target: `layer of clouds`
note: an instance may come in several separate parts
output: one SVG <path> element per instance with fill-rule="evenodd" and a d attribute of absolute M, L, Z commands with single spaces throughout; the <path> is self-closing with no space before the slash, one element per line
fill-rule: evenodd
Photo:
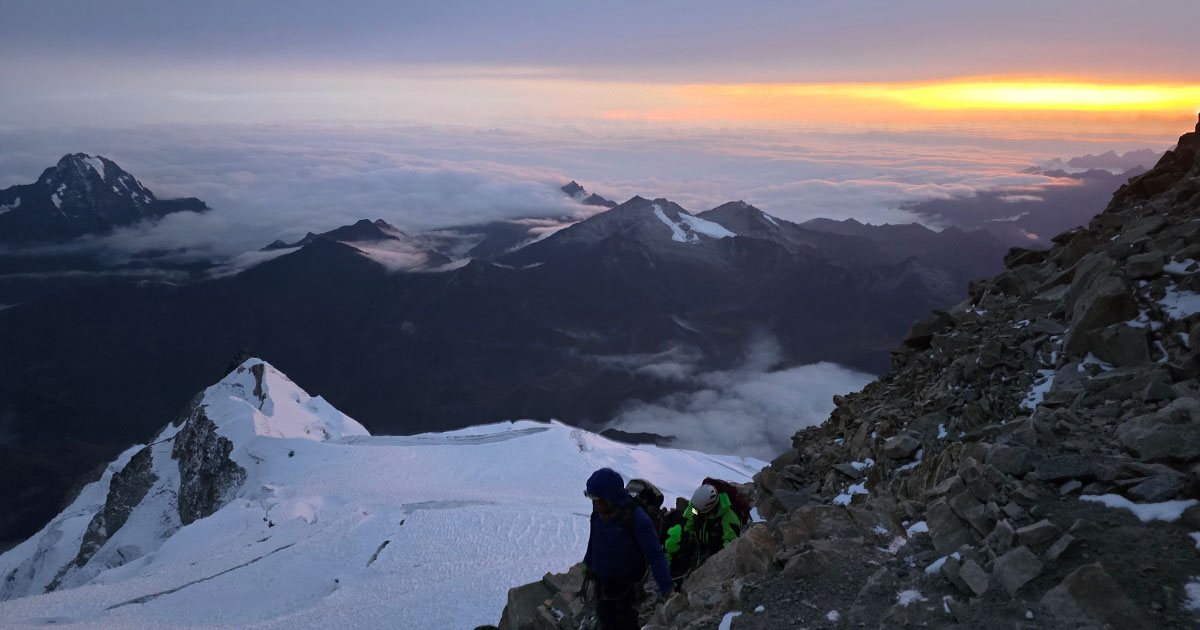
<path fill-rule="evenodd" d="M 823 423 L 833 409 L 832 396 L 856 391 L 875 379 L 874 375 L 858 372 L 829 362 L 778 369 L 778 352 L 775 343 L 764 339 L 752 344 L 741 367 L 728 371 L 696 372 L 693 363 L 676 361 L 658 361 L 647 363 L 644 370 L 656 369 L 660 377 L 687 386 L 687 390 L 672 394 L 653 402 L 634 402 L 607 426 L 629 432 L 646 432 L 675 437 L 672 446 L 716 453 L 730 453 L 769 461 L 790 447 L 790 438 L 798 429 Z"/>
<path fill-rule="evenodd" d="M 1037 187 L 1062 180 L 1024 171 L 1032 163 L 1111 148 L 1120 151 L 1164 145 L 1161 132 L 1132 129 L 1119 133 L 1103 128 L 1068 133 L 1051 130 L 1039 134 L 1002 128 L 926 129 L 895 130 L 876 127 L 799 126 L 723 129 L 603 123 L 592 125 L 512 125 L 501 129 L 423 125 L 164 125 L 106 129 L 72 128 L 0 129 L 0 187 L 30 182 L 65 153 L 80 151 L 105 155 L 135 175 L 160 197 L 196 196 L 214 208 L 209 214 L 174 214 L 151 228 L 124 230 L 91 244 L 120 252 L 169 251 L 176 257 L 232 259 L 279 239 L 292 243 L 309 231 L 322 232 L 363 219 L 381 218 L 411 233 L 442 227 L 524 217 L 584 217 L 602 209 L 578 204 L 561 193 L 559 185 L 576 178 L 590 191 L 620 202 L 634 196 L 667 197 L 696 213 L 739 198 L 785 219 L 853 218 L 872 223 L 918 221 L 937 226 L 938 216 L 901 206 L 915 202 L 963 199 L 997 187 L 1020 188 L 1020 195 L 1037 195 Z M 551 220 L 530 223 L 530 238 L 542 237 L 562 224 Z"/>

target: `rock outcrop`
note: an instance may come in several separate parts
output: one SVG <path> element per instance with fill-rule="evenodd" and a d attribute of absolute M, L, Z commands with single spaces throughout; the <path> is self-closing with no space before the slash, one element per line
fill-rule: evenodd
<path fill-rule="evenodd" d="M 972 283 L 966 300 L 916 323 L 893 354 L 892 370 L 857 393 L 835 397 L 836 409 L 825 424 L 796 432 L 792 446 L 756 476 L 753 492 L 758 512 L 764 519 L 685 582 L 682 593 L 643 611 L 649 628 L 710 628 L 727 612 L 743 612 L 732 627 L 1182 628 L 1199 626 L 1200 555 L 1195 550 L 1200 520 L 1200 353 L 1200 124 L 1151 170 L 1129 181 L 1087 226 L 1060 234 L 1048 252 L 1012 250 L 1001 275 Z M 564 614 L 574 600 L 556 591 L 528 614 L 505 613 L 507 628 L 577 628 L 586 615 Z"/>
<path fill-rule="evenodd" d="M 178 508 L 180 523 L 186 525 L 210 515 L 227 503 L 232 493 L 238 489 L 246 478 L 246 470 L 230 458 L 234 445 L 230 440 L 218 433 L 216 425 L 206 416 L 204 405 L 197 405 L 189 419 L 175 437 L 171 456 L 178 461 L 179 475 Z M 256 399 L 262 396 L 256 391 Z"/>
<path fill-rule="evenodd" d="M 104 469 L 99 479 L 85 485 L 67 509 L 33 537 L 0 556 L 0 601 L 83 585 L 102 573 L 152 554 L 179 529 L 218 512 L 248 486 L 248 470 L 264 461 L 255 449 L 275 438 L 298 438 L 321 441 L 368 434 L 364 428 L 319 397 L 312 397 L 260 359 L 250 358 L 235 367 L 223 380 L 199 393 L 149 444 L 132 447 Z M 273 527 L 264 513 L 263 521 Z"/>

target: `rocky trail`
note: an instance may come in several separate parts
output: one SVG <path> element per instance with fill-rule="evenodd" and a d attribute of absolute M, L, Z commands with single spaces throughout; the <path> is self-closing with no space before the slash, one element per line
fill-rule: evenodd
<path fill-rule="evenodd" d="M 877 628 L 1136 629 L 1200 627 L 1200 364 L 1196 347 L 1200 330 L 1200 124 L 1151 170 L 1125 184 L 1090 225 L 1060 234 L 1049 251 L 1010 250 L 1003 274 L 972 283 L 966 300 L 916 323 L 893 354 L 892 370 L 857 393 L 835 398 L 836 409 L 824 424 L 795 433 L 793 447 L 780 455 L 745 488 L 765 522 L 757 523 L 685 581 L 682 594 L 644 606 L 645 629 Z M 587 607 L 575 596 L 579 574 L 548 575 L 542 581 L 512 589 L 500 628 L 591 628 Z"/>

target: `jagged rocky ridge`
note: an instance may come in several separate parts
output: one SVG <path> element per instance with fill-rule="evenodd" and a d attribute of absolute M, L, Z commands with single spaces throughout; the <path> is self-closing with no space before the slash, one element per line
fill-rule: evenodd
<path fill-rule="evenodd" d="M 1060 234 L 1049 251 L 1011 250 L 1003 274 L 973 283 L 965 301 L 916 323 L 893 354 L 893 369 L 859 393 L 835 397 L 836 409 L 825 424 L 796 432 L 792 447 L 757 475 L 751 492 L 763 519 L 684 582 L 683 593 L 643 607 L 644 628 L 713 628 L 734 612 L 733 628 L 823 627 L 1053 628 L 1200 628 L 1200 504 L 1200 359 L 1195 346 L 1200 330 L 1200 124 L 1150 171 L 1125 184 L 1087 227 Z M 501 628 L 592 628 L 587 606 L 575 596 L 580 575 L 547 575 L 543 581 L 512 589 Z"/>
<path fill-rule="evenodd" d="M 100 471 L 99 478 L 84 486 L 66 509 L 34 536 L 0 557 L 0 601 L 82 585 L 108 570 L 152 553 L 179 529 L 212 514 L 228 503 L 246 483 L 249 468 L 261 462 L 253 440 L 257 436 L 326 440 L 368 433 L 361 425 L 337 411 L 320 397 L 309 397 L 284 376 L 259 359 L 248 359 L 215 385 L 196 395 L 174 421 L 163 428 L 148 444 L 133 446 Z"/>

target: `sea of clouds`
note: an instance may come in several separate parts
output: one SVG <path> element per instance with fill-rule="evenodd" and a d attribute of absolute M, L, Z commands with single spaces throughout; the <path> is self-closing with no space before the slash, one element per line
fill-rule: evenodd
<path fill-rule="evenodd" d="M 669 198 L 696 213 L 739 198 L 782 218 L 800 221 L 816 217 L 855 218 L 868 223 L 938 221 L 900 207 L 925 200 L 969 198 L 980 191 L 1051 184 L 1052 177 L 1022 171 L 1032 164 L 1096 149 L 1097 139 L 1084 136 L 1020 136 L 989 129 L 959 128 L 891 129 L 871 127 L 801 125 L 745 128 L 679 127 L 595 122 L 490 127 L 406 124 L 150 125 L 120 128 L 0 128 L 0 188 L 30 182 L 67 152 L 105 155 L 136 176 L 159 197 L 196 196 L 207 202 L 214 211 L 201 215 L 180 212 L 149 228 L 124 230 L 100 240 L 98 245 L 124 252 L 175 250 L 180 257 L 234 259 L 280 238 L 290 242 L 310 231 L 321 232 L 362 219 L 383 219 L 409 232 L 519 217 L 564 217 L 579 219 L 600 209 L 574 203 L 557 189 L 573 178 L 592 191 L 619 202 L 635 195 Z M 1141 134 L 1107 137 L 1103 148 L 1127 149 L 1154 144 Z"/>
<path fill-rule="evenodd" d="M 858 391 L 876 377 L 830 362 L 798 366 L 782 366 L 778 344 L 769 337 L 759 336 L 749 344 L 739 365 L 731 370 L 702 371 L 696 367 L 701 357 L 684 349 L 675 349 L 656 355 L 643 356 L 636 369 L 680 385 L 677 391 L 654 401 L 630 401 L 607 427 L 633 433 L 650 433 L 672 437 L 671 446 L 712 453 L 724 453 L 771 460 L 790 447 L 790 439 L 797 430 L 822 423 L 834 408 L 832 396 Z"/>

